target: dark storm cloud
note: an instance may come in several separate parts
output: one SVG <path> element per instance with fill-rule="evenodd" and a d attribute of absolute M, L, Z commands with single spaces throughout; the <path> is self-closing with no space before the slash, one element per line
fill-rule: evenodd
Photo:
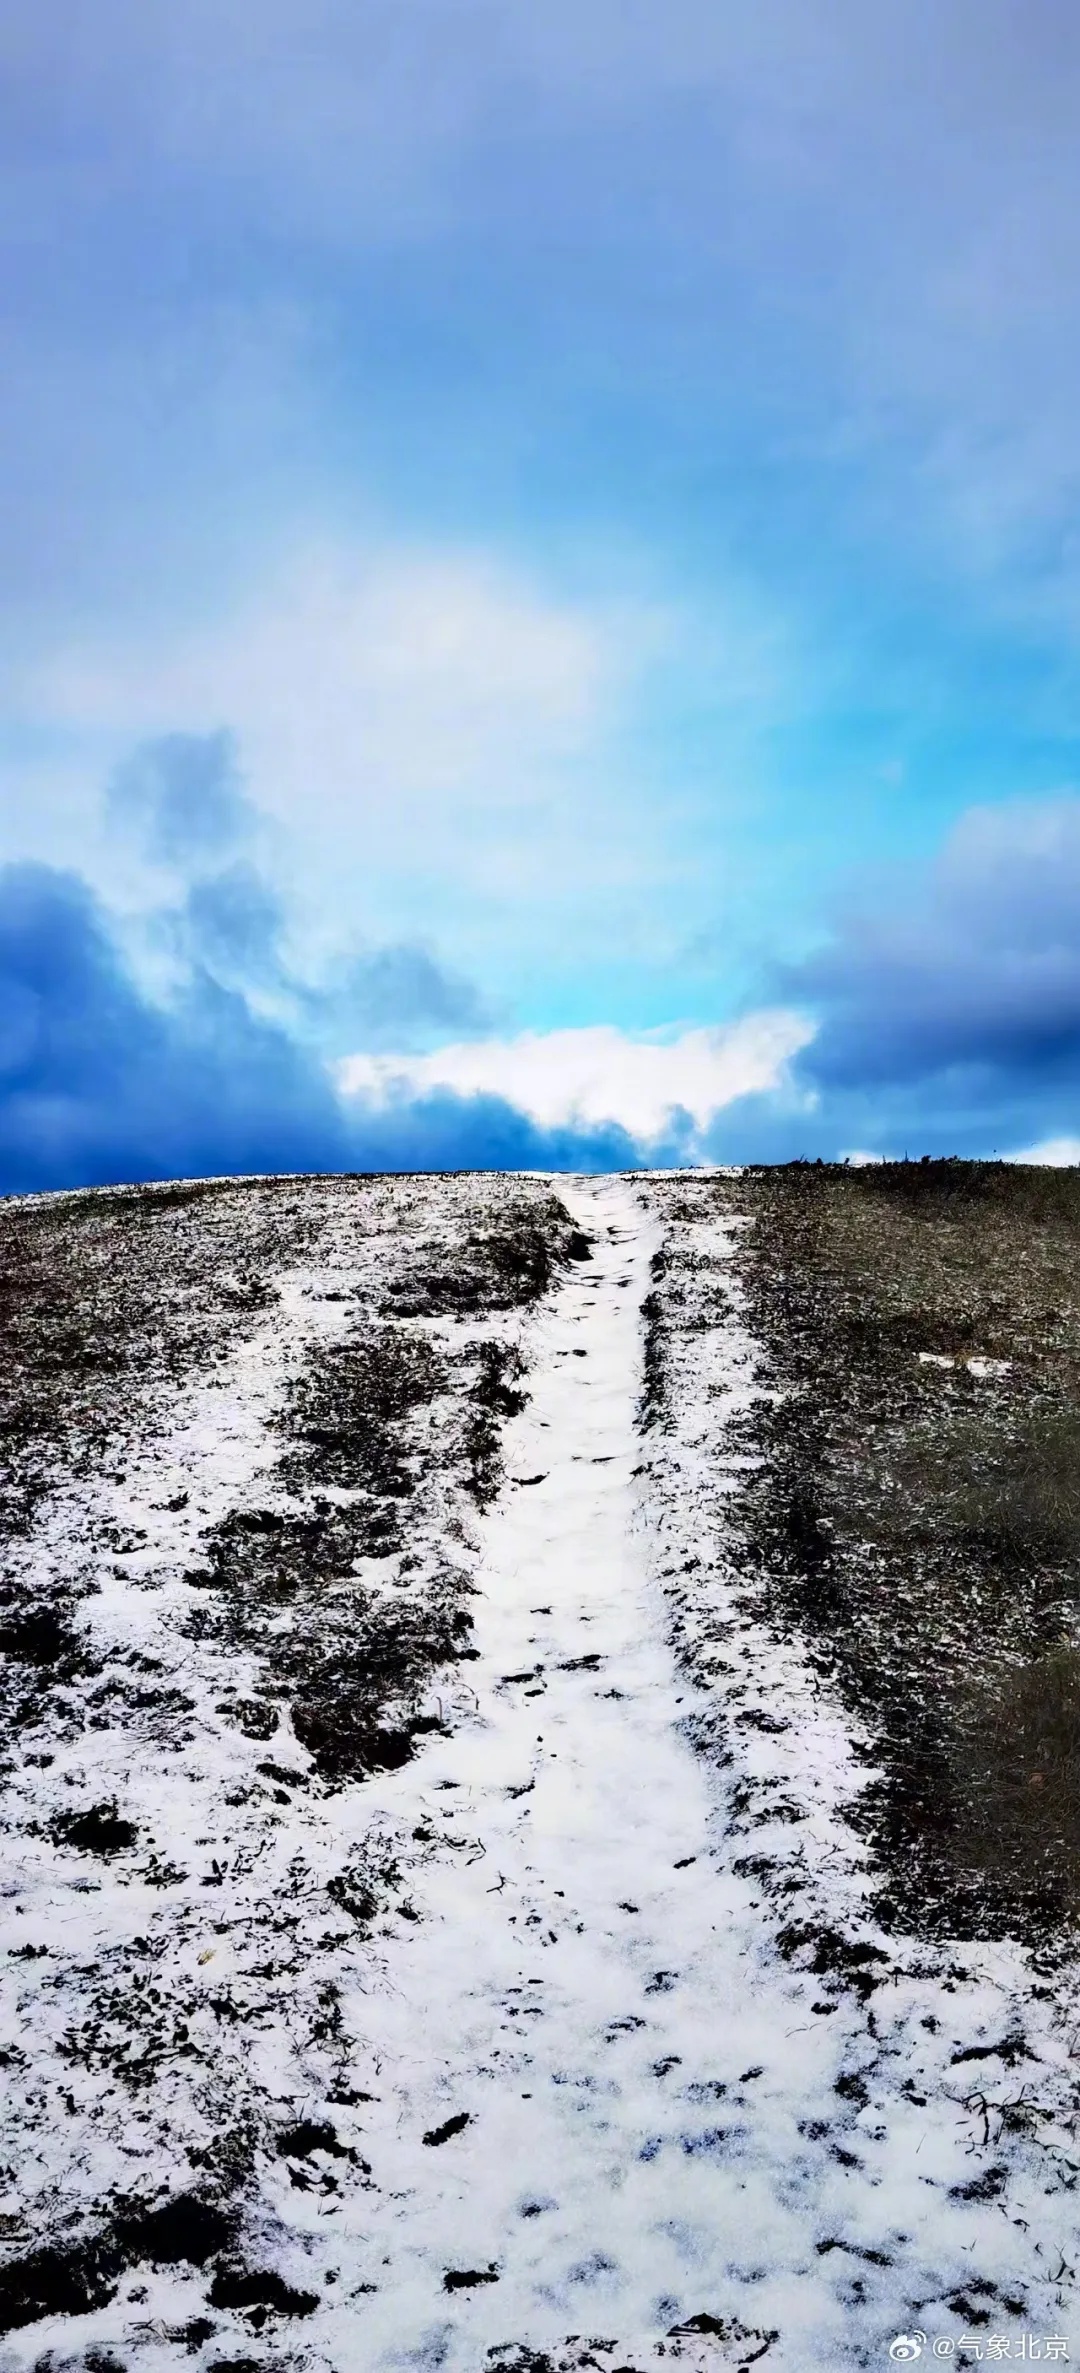
<path fill-rule="evenodd" d="M 227 988 L 275 997 L 293 1032 L 339 1051 L 414 1048 L 441 1034 L 469 1035 L 490 1027 L 496 1016 L 470 981 L 445 967 L 424 947 L 401 942 L 337 958 L 318 983 L 296 972 L 287 951 L 289 917 L 283 897 L 252 859 L 230 855 L 237 841 L 255 833 L 263 820 L 241 788 L 235 739 L 224 731 L 203 736 L 177 733 L 140 744 L 116 772 L 106 790 L 106 811 L 147 856 L 171 869 L 185 885 L 179 903 L 156 916 L 157 932 L 181 962 Z"/>
<path fill-rule="evenodd" d="M 790 1085 L 780 1094 L 742 1099 L 717 1118 L 708 1149 L 718 1159 L 777 1160 L 836 1156 L 847 1151 L 984 1154 L 1019 1150 L 1049 1138 L 1080 1134 L 1080 797 L 969 810 L 933 862 L 895 878 L 842 917 L 830 943 L 805 962 L 784 970 L 775 986 L 817 1018 L 817 1034 L 791 1066 Z"/>
<path fill-rule="evenodd" d="M 336 1100 L 320 1071 L 279 1030 L 259 1020 L 244 1001 L 202 976 L 169 1011 L 156 1007 L 140 992 L 115 948 L 102 913 L 78 877 L 34 865 L 0 873 L 0 999 L 6 1022 L 0 1047 L 0 1185 L 5 1191 L 208 1172 L 339 1167 L 348 1157 L 348 1140 Z"/>
<path fill-rule="evenodd" d="M 983 1081 L 985 1095 L 1013 1093 L 1080 1077 L 1080 799 L 1068 797 L 1048 804 L 973 810 L 960 823 L 934 864 L 890 888 L 888 899 L 847 917 L 830 947 L 784 975 L 786 991 L 821 1015 L 820 1033 L 802 1059 L 801 1071 L 824 1089 L 908 1088 L 962 1072 Z"/>
<path fill-rule="evenodd" d="M 460 1096 L 442 1092 L 370 1111 L 354 1103 L 356 1166 L 396 1171 L 476 1169 L 605 1172 L 642 1166 L 642 1155 L 630 1135 L 615 1122 L 600 1127 L 540 1127 L 508 1101 L 495 1096 Z"/>
<path fill-rule="evenodd" d="M 107 917 L 79 876 L 31 864 L 0 870 L 0 1193 L 228 1173 L 361 1169 L 612 1167 L 634 1160 L 631 1143 L 621 1130 L 543 1132 L 499 1099 L 437 1096 L 398 1108 L 367 1110 L 355 1100 L 343 1105 L 319 1056 L 284 1027 L 258 1015 L 240 989 L 224 987 L 204 966 L 193 967 L 182 994 L 163 1007 L 144 994 L 117 948 Z M 211 921 L 222 946 L 249 954 L 264 943 L 234 882 L 221 895 Z M 405 952 L 389 951 L 381 979 L 383 1021 L 389 1017 L 388 983 L 411 981 Z M 411 993 L 432 1002 L 441 976 L 421 969 Z"/>
<path fill-rule="evenodd" d="M 427 949 L 397 942 L 335 963 L 325 981 L 314 983 L 291 970 L 285 951 L 288 918 L 283 901 L 255 866 L 239 862 L 191 884 L 180 908 L 164 918 L 164 928 L 181 955 L 224 985 L 270 994 L 289 1017 L 292 1028 L 330 1052 L 412 1050 L 442 1036 L 466 1037 L 490 1028 L 493 1011 L 471 982 L 441 965 Z"/>
<path fill-rule="evenodd" d="M 472 982 L 441 965 L 427 949 L 406 943 L 395 943 L 336 962 L 325 982 L 313 983 L 291 970 L 285 951 L 288 921 L 285 904 L 263 874 L 249 862 L 239 862 L 192 882 L 180 908 L 163 920 L 180 954 L 224 984 L 276 995 L 297 1030 L 331 1051 L 409 1050 L 448 1033 L 458 1038 L 485 1031 L 496 1017 Z"/>
<path fill-rule="evenodd" d="M 218 977 L 254 985 L 282 985 L 286 979 L 281 949 L 285 923 L 284 905 L 272 887 L 252 864 L 238 863 L 193 882 L 174 921 L 179 946 L 193 960 Z"/>
<path fill-rule="evenodd" d="M 442 1096 L 403 1110 L 379 1110 L 340 1098 L 327 1057 L 343 1049 L 402 1047 L 486 1026 L 487 1008 L 477 989 L 422 948 L 396 943 L 339 958 L 326 979 L 309 980 L 288 958 L 289 911 L 278 890 L 253 861 L 229 853 L 262 819 L 242 792 L 231 736 L 172 734 L 136 748 L 106 792 L 108 813 L 178 877 L 176 903 L 142 917 L 152 946 L 170 957 L 174 986 L 167 1000 L 150 994 L 125 953 L 113 919 L 78 874 L 32 863 L 0 868 L 0 1192 L 207 1173 L 412 1166 L 551 1166 L 560 1149 L 506 1105 Z"/>
<path fill-rule="evenodd" d="M 327 1003 L 327 1022 L 350 1050 L 407 1051 L 435 1033 L 459 1038 L 479 1034 L 490 1028 L 497 1017 L 470 981 L 445 969 L 425 949 L 401 943 L 353 960 Z"/>
<path fill-rule="evenodd" d="M 254 821 L 253 811 L 242 792 L 233 737 L 223 730 L 204 735 L 173 733 L 142 744 L 114 775 L 107 790 L 107 805 L 112 819 L 128 831 L 151 860 L 183 869 L 215 857 L 245 835 Z"/>

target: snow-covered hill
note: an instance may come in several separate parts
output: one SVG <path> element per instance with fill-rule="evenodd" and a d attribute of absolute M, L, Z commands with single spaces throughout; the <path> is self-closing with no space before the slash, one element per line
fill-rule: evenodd
<path fill-rule="evenodd" d="M 1076 2360 L 1077 2000 L 1069 1966 L 1005 1935 L 936 1936 L 889 1915 L 878 1847 L 859 1818 L 881 1744 L 825 1661 L 749 1581 L 742 1498 L 765 1458 L 755 1424 L 788 1390 L 753 1333 L 741 1244 L 747 1213 L 719 1179 L 247 1180 L 10 1204 L 3 1214 L 6 1309 L 5 1658 L 3 2373 L 452 2369 L 454 2373 L 640 2373 L 660 2363 L 810 2369 L 926 2357 Z"/>

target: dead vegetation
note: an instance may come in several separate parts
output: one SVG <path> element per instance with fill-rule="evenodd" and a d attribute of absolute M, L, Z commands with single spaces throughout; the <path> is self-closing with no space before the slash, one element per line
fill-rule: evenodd
<path fill-rule="evenodd" d="M 258 1180 L 89 1194 L 0 1205 L 0 1703 L 6 1764 L 5 1847 L 33 1905 L 54 1887 L 99 1910 L 106 1888 L 143 1904 L 136 1934 L 83 1947 L 80 1920 L 10 1953 L 9 2163 L 29 2170 L 0 2264 L 0 2330 L 103 2303 L 133 2264 L 205 2267 L 210 2308 L 242 2319 L 231 2336 L 309 2312 L 311 2297 L 264 2269 L 243 2212 L 258 2163 L 289 2160 L 289 2187 L 327 2192 L 369 2176 L 351 2143 L 335 2153 L 325 2115 L 280 2134 L 282 2106 L 261 2093 L 250 2041 L 275 2020 L 314 2098 L 354 2102 L 340 1977 L 379 1922 L 415 1919 L 393 1844 L 376 1836 L 317 1866 L 277 1851 L 282 1832 L 326 1795 L 404 1762 L 444 1717 L 431 1686 L 471 1657 L 471 1516 L 499 1487 L 504 1421 L 523 1405 L 526 1388 L 517 1317 L 582 1249 L 563 1206 L 536 1181 Z M 169 1463 L 177 1417 L 220 1379 L 225 1427 L 255 1394 L 257 1457 L 207 1508 L 195 1470 L 182 1490 Z M 115 2132 L 131 2193 L 53 2180 L 53 2146 L 100 2119 L 85 2167 L 113 2165 L 101 2138 Z M 182 1756 L 213 1757 L 224 1739 L 231 1778 L 210 1803 L 196 1771 L 188 1809 Z M 165 1851 L 153 1778 L 163 1757 L 185 1811 Z M 284 1365 L 273 1364 L 279 1304 L 289 1306 Z M 186 1939 L 209 1928 L 212 1941 L 191 1961 Z"/>
<path fill-rule="evenodd" d="M 419 1549 L 420 1517 L 443 1470 L 481 1507 L 499 1487 L 502 1424 L 524 1406 L 522 1356 L 516 1343 L 488 1333 L 454 1353 L 426 1330 L 432 1320 L 491 1318 L 522 1307 L 543 1291 L 570 1251 L 570 1221 L 554 1197 L 515 1200 L 504 1194 L 499 1224 L 420 1248 L 373 1307 L 361 1308 L 344 1339 L 314 1356 L 294 1386 L 283 1422 L 287 1445 L 276 1470 L 274 1506 L 231 1513 L 208 1538 L 206 1566 L 188 1578 L 203 1585 L 207 1597 L 191 1619 L 193 1633 L 233 1649 L 256 1649 L 265 1671 L 267 1698 L 289 1707 L 293 1731 L 323 1777 L 335 1783 L 402 1765 L 439 1720 L 421 1706 L 432 1675 L 471 1655 L 471 1584 L 463 1561 Z M 363 1568 L 395 1560 L 393 1594 Z M 276 1621 L 286 1611 L 291 1619 L 284 1634 Z"/>
<path fill-rule="evenodd" d="M 1065 1644 L 1049 1654 L 1009 1670 L 973 1695 L 966 1726 L 971 1743 L 967 1775 L 968 1829 L 983 1869 L 1009 1881 L 1024 1872 L 1059 1897 L 1064 1915 L 1075 1924 L 1080 1918 L 1080 1649 Z"/>
<path fill-rule="evenodd" d="M 337 1261 L 375 1239 L 380 1255 L 362 1292 L 348 1273 L 328 1297 L 354 1305 L 347 1332 L 311 1359 L 289 1392 L 271 1507 L 233 1509 L 204 1537 L 202 1561 L 187 1578 L 201 1593 L 186 1622 L 189 1638 L 259 1652 L 266 1682 L 261 1696 L 238 1695 L 234 1717 L 248 1736 L 271 1736 L 284 1705 L 325 1777 L 340 1780 L 403 1761 L 423 1723 L 417 1706 L 432 1672 L 468 1653 L 468 1587 L 461 1564 L 415 1556 L 418 1518 L 442 1469 L 483 1507 L 499 1486 L 501 1426 L 522 1404 L 520 1351 L 491 1324 L 527 1306 L 582 1249 L 558 1198 L 533 1185 L 488 1196 L 481 1181 L 447 1191 L 447 1229 L 438 1239 L 420 1235 L 410 1182 L 362 1179 L 214 1181 L 13 1202 L 0 1209 L 0 1525 L 8 1546 L 32 1536 L 35 1519 L 60 1487 L 108 1473 L 121 1483 L 135 1440 L 166 1431 L 178 1392 L 228 1359 L 275 1306 L 282 1277 L 306 1262 Z M 130 1658 L 103 1659 L 80 1612 L 97 1591 L 96 1565 L 134 1543 L 101 1537 L 40 1588 L 29 1565 L 9 1561 L 0 1580 L 0 1725 L 12 1742 L 69 1735 L 87 1720 L 123 1721 L 149 1737 L 180 1732 L 186 1701 Z M 356 1570 L 367 1561 L 396 1560 L 412 1583 L 394 1602 Z M 445 1321 L 470 1324 L 470 1340 L 448 1353 Z M 287 1643 L 274 1622 L 291 1614 Z"/>
<path fill-rule="evenodd" d="M 719 1216 L 742 1216 L 734 1253 L 770 1396 L 757 1402 L 744 1427 L 749 1464 L 733 1509 L 746 1604 L 832 1678 L 871 1735 L 881 1775 L 866 1788 L 858 1815 L 880 1858 L 882 1921 L 962 1936 L 1016 1934 L 1046 1948 L 1080 1906 L 1080 1174 L 958 1161 L 849 1166 L 796 1164 L 719 1179 L 697 1190 L 685 1212 L 700 1219 L 703 1193 Z M 652 1408 L 663 1409 L 663 1327 L 684 1327 L 710 1289 L 681 1265 L 674 1187 L 653 1354 Z"/>

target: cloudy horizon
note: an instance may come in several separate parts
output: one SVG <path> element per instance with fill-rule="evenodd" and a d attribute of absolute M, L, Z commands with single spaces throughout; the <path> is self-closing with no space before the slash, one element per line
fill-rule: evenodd
<path fill-rule="evenodd" d="M 1080 1141 L 1080 599 L 1079 22 L 1060 0 L 727 5 L 414 0 L 389 18 L 370 0 L 192 3 L 172 21 L 108 0 L 88 19 L 51 0 L 0 27 L 7 370 L 0 400 L 5 562 L 0 690 L 0 1191 L 241 1168 L 564 1167 L 955 1152 L 1071 1161 Z"/>

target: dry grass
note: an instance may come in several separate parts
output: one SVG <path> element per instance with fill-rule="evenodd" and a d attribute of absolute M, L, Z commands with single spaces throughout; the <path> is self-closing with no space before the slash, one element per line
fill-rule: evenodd
<path fill-rule="evenodd" d="M 884 1778 L 866 1791 L 863 1820 L 883 1862 L 883 1897 L 905 1922 L 949 1934 L 1031 1934 L 1080 1915 L 1079 1648 L 1080 1604 L 1080 1174 L 955 1162 L 846 1167 L 791 1165 L 715 1182 L 721 1209 L 744 1211 L 752 1225 L 739 1237 L 750 1318 L 779 1397 L 758 1409 L 753 1445 L 763 1461 L 742 1499 L 747 1585 L 762 1613 L 782 1631 L 798 1633 L 872 1731 Z M 973 1354 L 1006 1364 L 1001 1372 L 972 1373 Z"/>
<path fill-rule="evenodd" d="M 939 1417 L 908 1428 L 877 1466 L 868 1465 L 868 1481 L 876 1482 L 880 1497 L 879 1536 L 965 1539 L 988 1550 L 1004 1564 L 1038 1557 L 1056 1562 L 1080 1556 L 1080 1411 L 1071 1408 L 1035 1410 L 1005 1429 L 996 1410 L 983 1408 L 942 1423 Z"/>
<path fill-rule="evenodd" d="M 1036 1881 L 1059 1901 L 1069 1919 L 1080 1917 L 1080 1650 L 1066 1643 L 1049 1654 L 1002 1676 L 993 1687 L 975 1691 L 968 1712 L 971 1744 L 961 1779 L 968 1798 L 967 1829 L 986 1871 L 997 1871 L 1011 1887 Z"/>

